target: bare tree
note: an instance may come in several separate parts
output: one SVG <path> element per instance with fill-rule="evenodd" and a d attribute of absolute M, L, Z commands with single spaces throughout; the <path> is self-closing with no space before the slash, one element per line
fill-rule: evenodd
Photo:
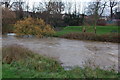
<path fill-rule="evenodd" d="M 117 5 L 117 1 L 115 0 L 109 0 L 109 5 L 108 5 L 110 8 L 110 17 L 112 20 L 113 16 L 113 8 Z"/>
<path fill-rule="evenodd" d="M 32 10 L 34 14 L 36 10 L 35 3 L 35 1 L 32 6 Z"/>
<path fill-rule="evenodd" d="M 7 8 L 2 8 L 2 32 L 3 34 L 8 32 L 12 32 L 13 30 L 13 26 L 10 26 L 16 22 L 16 16 L 14 12 Z"/>
<path fill-rule="evenodd" d="M 22 19 L 23 17 L 23 6 L 25 2 L 22 1 L 24 0 L 15 0 L 13 3 L 12 7 L 11 7 L 16 13 L 16 15 L 18 19 Z"/>
<path fill-rule="evenodd" d="M 104 2 L 101 0 L 96 0 L 96 2 L 89 3 L 91 4 L 88 6 L 88 12 L 91 17 L 91 19 L 94 25 L 94 31 L 96 34 L 96 28 L 97 22 L 99 18 L 100 17 L 101 17 L 103 13 L 106 6 L 106 3 L 108 2 L 104 1 Z"/>
<path fill-rule="evenodd" d="M 0 2 L 0 6 L 3 5 L 4 5 L 5 8 L 9 8 L 9 10 L 12 6 L 14 2 L 10 0 L 3 0 L 1 1 Z"/>
<path fill-rule="evenodd" d="M 39 2 L 38 6 L 36 8 L 38 13 L 39 12 L 41 13 L 46 10 L 45 7 L 45 2 Z"/>
<path fill-rule="evenodd" d="M 68 5 L 68 12 L 70 15 L 72 7 L 72 3 L 70 2 L 69 1 L 67 7 Z"/>
<path fill-rule="evenodd" d="M 58 20 L 62 19 L 62 13 L 64 10 L 64 3 L 60 0 L 49 0 L 48 2 L 44 2 L 40 5 L 43 5 L 42 7 L 40 6 L 40 8 L 44 10 L 43 11 L 42 13 L 45 13 L 43 14 L 47 16 L 44 16 L 45 21 L 50 24 L 54 26 L 57 26 L 57 23 L 59 25 L 62 20 L 60 21 Z M 45 7 L 44 8 L 44 6 L 45 6 Z"/>
<path fill-rule="evenodd" d="M 27 17 L 29 17 L 29 11 L 30 7 L 29 6 L 29 2 L 27 2 L 25 6 L 26 12 Z"/>
<path fill-rule="evenodd" d="M 74 12 L 76 16 L 77 10 L 77 5 L 75 0 L 74 7 Z"/>

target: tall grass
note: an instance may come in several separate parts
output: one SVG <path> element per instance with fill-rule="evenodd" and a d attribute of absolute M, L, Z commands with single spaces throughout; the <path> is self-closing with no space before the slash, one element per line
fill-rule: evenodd
<path fill-rule="evenodd" d="M 70 34 L 66 34 L 59 37 L 70 39 L 84 40 L 100 41 L 107 42 L 111 42 L 120 43 L 120 34 L 116 33 L 112 34 L 114 33 L 110 34 L 106 34 L 100 35 L 92 33 L 68 33 Z"/>

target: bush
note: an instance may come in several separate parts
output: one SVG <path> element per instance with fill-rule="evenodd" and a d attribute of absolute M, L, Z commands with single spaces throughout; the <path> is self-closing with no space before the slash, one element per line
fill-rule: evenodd
<path fill-rule="evenodd" d="M 19 36 L 28 35 L 33 35 L 39 37 L 45 36 L 49 36 L 55 32 L 50 25 L 46 24 L 45 23 L 42 19 L 34 19 L 30 17 L 28 18 L 26 18 L 23 20 L 18 21 L 14 26 L 15 28 L 14 32 Z"/>
<path fill-rule="evenodd" d="M 92 33 L 68 33 L 70 34 L 66 34 L 59 37 L 70 39 L 74 39 L 83 40 L 89 40 L 98 41 L 111 42 L 120 43 L 120 39 L 119 41 L 120 37 L 118 33 L 114 33 L 108 34 L 99 35 Z"/>

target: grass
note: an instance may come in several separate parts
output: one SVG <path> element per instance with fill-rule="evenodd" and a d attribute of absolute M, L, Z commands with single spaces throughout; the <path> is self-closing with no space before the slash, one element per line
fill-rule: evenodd
<path fill-rule="evenodd" d="M 81 68 L 77 67 L 71 70 L 67 71 L 62 68 L 59 62 L 58 62 L 54 59 L 49 58 L 44 56 L 39 55 L 27 49 L 22 47 L 23 46 L 14 45 L 10 46 L 3 47 L 3 52 L 2 50 L 3 56 L 3 62 L 2 69 L 3 67 L 2 71 L 3 75 L 1 76 L 4 78 L 118 78 L 119 75 L 120 74 L 113 71 L 109 71 L 103 70 L 99 68 L 93 69 L 89 67 L 86 66 L 85 68 Z"/>
<path fill-rule="evenodd" d="M 68 26 L 66 27 L 62 30 L 55 33 L 54 36 L 58 37 L 63 35 L 66 34 L 73 32 L 82 32 L 82 26 Z M 99 35 L 104 34 L 110 33 L 119 32 L 118 29 L 119 31 L 118 26 L 97 26 L 96 31 L 97 29 L 97 34 L 101 34 Z M 88 27 L 85 26 L 87 30 L 85 31 L 88 32 L 93 32 L 94 34 L 93 26 L 86 26 Z"/>
<path fill-rule="evenodd" d="M 1 51 L 2 53 L 2 48 L 0 48 L 0 79 L 2 79 L 2 54 Z"/>

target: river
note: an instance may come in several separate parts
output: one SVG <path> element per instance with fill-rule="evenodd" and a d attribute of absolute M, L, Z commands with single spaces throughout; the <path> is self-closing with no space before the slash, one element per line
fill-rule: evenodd
<path fill-rule="evenodd" d="M 86 65 L 92 66 L 98 66 L 103 69 L 107 69 L 109 70 L 113 68 L 114 69 L 117 71 L 118 69 L 118 45 L 117 43 L 101 42 L 85 41 L 75 40 L 71 40 L 59 38 L 41 38 L 43 39 L 35 38 L 18 38 L 11 36 L 4 36 L 2 39 L 2 46 L 16 44 L 21 45 L 39 54 L 47 56 L 55 59 L 59 61 L 64 68 L 69 69 L 69 68 L 77 66 L 82 67 Z"/>

